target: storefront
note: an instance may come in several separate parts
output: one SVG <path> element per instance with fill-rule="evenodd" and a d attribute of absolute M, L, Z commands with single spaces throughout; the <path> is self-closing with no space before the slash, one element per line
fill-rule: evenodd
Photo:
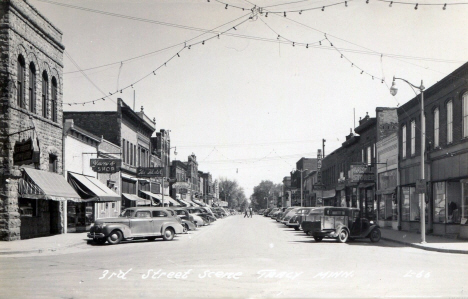
<path fill-rule="evenodd" d="M 374 192 L 375 184 L 373 183 L 362 183 L 358 185 L 358 190 L 360 202 L 360 206 L 359 207 L 361 211 L 362 212 L 363 212 L 365 217 L 370 220 L 376 220 L 377 218 L 376 205 L 377 207 L 376 200 L 376 199 L 374 195 L 375 191 Z"/>
<path fill-rule="evenodd" d="M 377 197 L 378 211 L 378 222 L 380 226 L 385 227 L 391 227 L 394 229 L 398 229 L 398 216 L 397 185 L 397 171 L 398 170 L 394 169 L 389 171 L 378 173 L 378 190 L 376 191 Z"/>
<path fill-rule="evenodd" d="M 63 212 L 67 201 L 75 203 L 81 203 L 81 198 L 75 191 L 66 181 L 64 177 L 56 173 L 43 171 L 30 168 L 23 168 L 22 177 L 19 181 L 18 190 L 18 201 L 21 225 L 21 238 L 24 239 L 62 233 L 65 231 L 66 223 L 66 216 Z"/>
<path fill-rule="evenodd" d="M 80 232 L 89 230 L 90 226 L 96 219 L 110 217 L 116 217 L 121 213 L 117 209 L 117 203 L 121 200 L 120 196 L 110 189 L 96 178 L 75 173 L 68 172 L 68 181 L 82 199 L 82 203 L 67 201 L 67 213 L 66 218 L 67 228 L 67 232 Z"/>

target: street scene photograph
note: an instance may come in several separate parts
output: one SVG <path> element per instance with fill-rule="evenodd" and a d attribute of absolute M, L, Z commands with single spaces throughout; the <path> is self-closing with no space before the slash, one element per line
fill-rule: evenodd
<path fill-rule="evenodd" d="M 468 5 L 467 1 L 401 0 L 0 0 L 0 298 L 468 298 Z"/>

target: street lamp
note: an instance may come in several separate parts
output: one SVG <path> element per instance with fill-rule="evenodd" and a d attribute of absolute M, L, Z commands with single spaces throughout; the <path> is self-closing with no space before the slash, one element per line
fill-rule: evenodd
<path fill-rule="evenodd" d="M 300 171 L 301 175 L 301 208 L 303 205 L 303 173 L 304 171 L 308 171 L 308 169 L 304 169 L 300 170 L 297 171 Z"/>
<path fill-rule="evenodd" d="M 390 93 L 394 96 L 396 95 L 398 90 L 395 85 L 395 80 L 400 80 L 405 82 L 413 88 L 419 89 L 421 96 L 421 155 L 421 181 L 425 184 L 425 160 L 424 156 L 425 144 L 425 129 L 426 123 L 425 125 L 424 106 L 424 91 L 425 87 L 423 85 L 423 81 L 421 80 L 421 86 L 416 86 L 404 79 L 400 78 L 393 77 L 392 85 L 390 89 Z M 425 192 L 419 194 L 420 199 L 420 203 L 421 209 L 420 208 L 421 231 L 421 243 L 426 243 L 425 236 L 426 232 L 425 231 Z"/>

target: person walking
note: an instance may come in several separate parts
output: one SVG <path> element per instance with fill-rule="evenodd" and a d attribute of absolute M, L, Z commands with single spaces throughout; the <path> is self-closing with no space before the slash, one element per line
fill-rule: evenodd
<path fill-rule="evenodd" d="M 249 217 L 248 212 L 248 208 L 245 208 L 244 217 L 244 219 L 247 215 L 247 219 Z"/>
<path fill-rule="evenodd" d="M 253 214 L 253 210 L 251 206 L 249 209 L 250 211 L 250 218 L 252 218 Z"/>

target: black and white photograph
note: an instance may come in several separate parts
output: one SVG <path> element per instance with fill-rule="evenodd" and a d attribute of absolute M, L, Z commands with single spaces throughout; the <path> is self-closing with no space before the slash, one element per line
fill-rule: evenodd
<path fill-rule="evenodd" d="M 0 0 L 0 298 L 433 298 L 468 298 L 468 1 L 459 0 Z"/>

